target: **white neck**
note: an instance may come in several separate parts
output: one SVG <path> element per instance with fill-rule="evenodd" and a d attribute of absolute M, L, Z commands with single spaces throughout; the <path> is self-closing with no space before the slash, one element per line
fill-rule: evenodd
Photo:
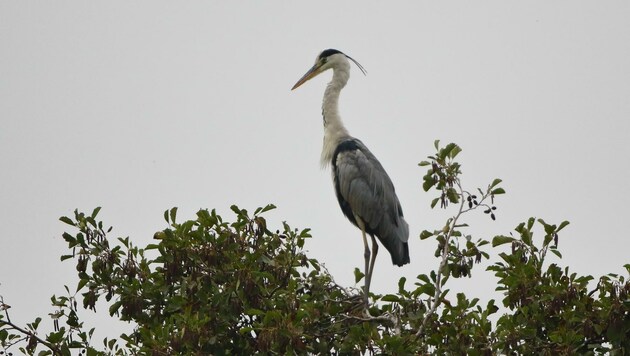
<path fill-rule="evenodd" d="M 341 90 L 344 88 L 349 78 L 349 71 L 350 67 L 349 62 L 345 61 L 333 69 L 333 78 L 328 84 L 324 93 L 322 108 L 324 131 L 323 148 L 321 158 L 321 164 L 323 168 L 330 164 L 337 146 L 343 140 L 351 137 L 344 125 L 339 114 L 338 103 Z"/>

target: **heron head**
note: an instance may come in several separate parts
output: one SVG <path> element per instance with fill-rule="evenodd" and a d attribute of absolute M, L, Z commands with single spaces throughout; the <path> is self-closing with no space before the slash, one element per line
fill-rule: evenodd
<path fill-rule="evenodd" d="M 348 66 L 348 59 L 355 63 L 364 74 L 366 74 L 365 70 L 357 61 L 340 51 L 335 49 L 327 49 L 318 54 L 318 55 L 313 66 L 304 74 L 292 88 L 291 90 L 296 89 L 307 81 L 315 77 L 326 70 L 343 66 Z"/>

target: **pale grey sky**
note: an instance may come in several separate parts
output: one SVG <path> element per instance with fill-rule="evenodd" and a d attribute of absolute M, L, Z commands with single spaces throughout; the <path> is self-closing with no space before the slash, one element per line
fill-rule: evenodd
<path fill-rule="evenodd" d="M 52 293 L 63 294 L 63 284 L 75 285 L 74 265 L 58 261 L 66 246 L 60 235 L 67 229 L 57 217 L 102 206 L 101 218 L 114 227 L 111 237 L 128 236 L 138 245 L 149 243 L 154 232 L 165 228 L 162 211 L 177 205 L 180 219 L 190 219 L 199 208 L 214 208 L 231 218 L 230 204 L 252 209 L 273 202 L 279 208 L 269 215 L 273 227 L 285 220 L 295 227 L 310 227 L 314 236 L 306 245 L 312 256 L 322 261 L 341 285 L 353 286 L 353 269 L 363 264 L 361 233 L 343 217 L 335 198 L 329 172 L 320 170 L 319 161 L 322 139 L 321 98 L 330 74 L 322 75 L 292 93 L 290 89 L 324 48 L 337 48 L 359 61 L 369 72 L 365 77 L 355 68 L 340 101 L 342 116 L 350 133 L 364 141 L 390 173 L 409 223 L 411 264 L 401 268 L 392 266 L 383 249 L 377 261 L 371 290 L 379 294 L 395 291 L 398 278 L 405 275 L 411 284 L 417 275 L 437 267 L 434 242 L 417 239 L 420 230 L 440 228 L 450 212 L 428 209 L 433 196 L 422 192 L 420 161 L 433 152 L 434 139 L 461 145 L 465 187 L 473 189 L 501 177 L 508 194 L 499 198 L 496 223 L 482 215 L 467 217 L 472 235 L 490 240 L 495 234 L 506 234 L 531 215 L 553 222 L 572 221 L 560 238 L 560 248 L 565 257 L 560 263 L 581 274 L 623 273 L 622 265 L 630 261 L 626 229 L 630 147 L 630 3 L 626 1 L 523 1 L 447 2 L 411 1 L 398 5 L 369 2 L 161 2 L 2 1 L 0 7 L 0 209 L 2 247 L 0 254 L 0 293 L 12 306 L 14 321 L 28 322 L 51 311 L 48 300 Z M 473 279 L 454 283 L 454 289 L 472 290 L 481 297 L 492 298 L 496 280 L 478 267 Z"/>

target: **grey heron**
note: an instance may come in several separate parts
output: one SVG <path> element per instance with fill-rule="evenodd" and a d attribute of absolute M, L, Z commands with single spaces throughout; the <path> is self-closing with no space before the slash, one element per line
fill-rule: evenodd
<path fill-rule="evenodd" d="M 324 134 L 321 162 L 323 168 L 332 165 L 332 176 L 338 202 L 345 216 L 357 227 L 361 230 L 364 246 L 365 269 L 364 302 L 368 305 L 369 290 L 375 261 L 378 251 L 377 237 L 389 252 L 394 265 L 402 266 L 410 262 L 408 243 L 409 230 L 398 198 L 390 178 L 378 160 L 362 142 L 349 134 L 341 119 L 338 108 L 338 102 L 341 91 L 348 82 L 350 74 L 350 61 L 354 62 L 365 75 L 365 70 L 358 62 L 340 51 L 333 49 L 326 49 L 317 56 L 315 63 L 293 87 L 292 91 L 307 81 L 328 70 L 333 69 L 333 75 L 324 92 L 322 107 Z M 371 254 L 366 235 L 370 235 L 372 243 L 372 252 Z"/>

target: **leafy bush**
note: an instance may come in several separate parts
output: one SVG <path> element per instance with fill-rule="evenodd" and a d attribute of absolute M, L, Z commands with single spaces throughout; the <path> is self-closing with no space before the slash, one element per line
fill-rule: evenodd
<path fill-rule="evenodd" d="M 100 207 L 89 214 L 75 211 L 74 217 L 61 217 L 73 230 L 63 235 L 70 251 L 60 259 L 75 262 L 78 277 L 77 288 L 65 287 L 66 295 L 50 298 L 55 311 L 49 315 L 54 329 L 43 336 L 38 332 L 42 317 L 23 327 L 9 318 L 8 304 L 0 298 L 0 355 L 16 348 L 23 353 L 69 355 L 72 348 L 88 355 L 111 354 L 141 354 L 162 355 L 185 354 L 285 354 L 289 353 L 398 354 L 554 354 L 595 353 L 627 354 L 630 350 L 630 284 L 623 275 L 610 274 L 599 278 L 579 275 L 546 260 L 548 251 L 562 258 L 558 247 L 559 234 L 569 223 L 550 224 L 541 219 L 530 218 L 516 227 L 514 234 L 494 237 L 491 242 L 464 233 L 463 215 L 479 210 L 496 220 L 495 197 L 505 193 L 498 178 L 473 193 L 462 188 L 460 163 L 454 161 L 461 149 L 453 143 L 441 148 L 436 140 L 436 153 L 419 165 L 428 168 L 423 180 L 423 190 L 437 193 L 430 206 L 453 209 L 454 215 L 440 228 L 421 232 L 420 239 L 436 241 L 437 269 L 418 275 L 412 286 L 400 277 L 397 294 L 372 295 L 369 311 L 364 311 L 360 290 L 339 286 L 321 264 L 304 253 L 303 246 L 310 237 L 309 229 L 295 229 L 286 224 L 274 231 L 268 227 L 263 214 L 275 206 L 256 209 L 252 214 L 233 205 L 235 221 L 227 222 L 213 210 L 200 210 L 194 220 L 176 222 L 176 207 L 163 214 L 170 227 L 155 234 L 155 243 L 139 248 L 128 238 L 110 239 L 102 221 L 97 220 Z M 477 297 L 460 293 L 452 296 L 446 288 L 449 278 L 469 277 L 476 263 L 492 257 L 486 248 L 495 249 L 490 267 L 504 296 L 499 306 L 493 299 L 481 306 Z M 98 301 L 107 303 L 109 315 L 136 325 L 132 333 L 97 342 L 91 339 L 95 329 L 86 330 L 78 315 L 78 302 L 94 312 Z M 357 283 L 363 276 L 357 269 Z M 630 263 L 625 268 L 630 274 Z"/>

